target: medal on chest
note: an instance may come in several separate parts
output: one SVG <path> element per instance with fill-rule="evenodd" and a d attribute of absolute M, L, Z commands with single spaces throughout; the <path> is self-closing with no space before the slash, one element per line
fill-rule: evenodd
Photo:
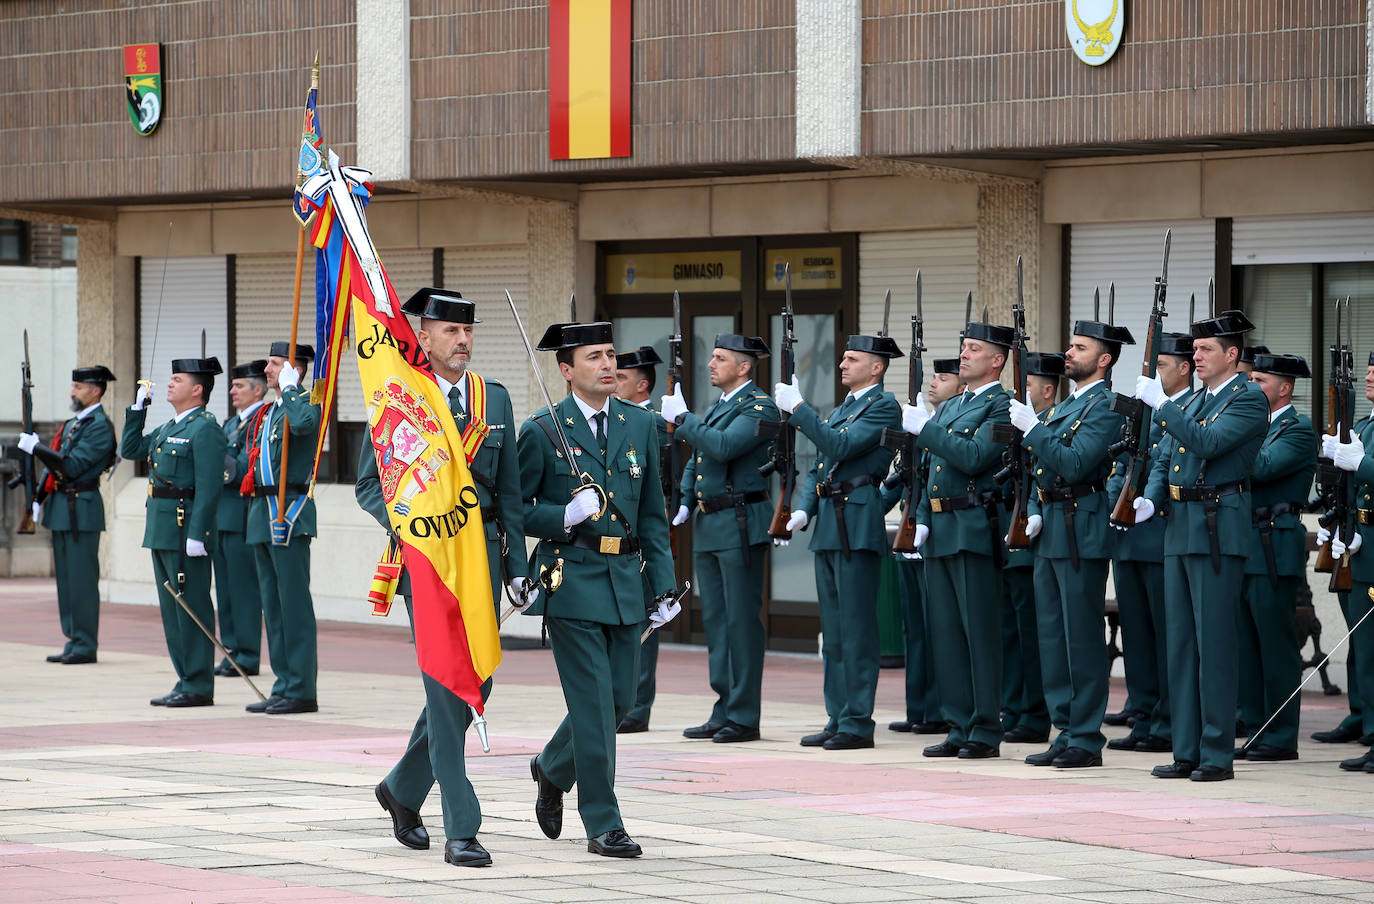
<path fill-rule="evenodd" d="M 638 460 L 637 453 L 632 444 L 626 453 L 627 459 L 630 465 L 630 476 L 634 479 L 639 479 L 642 475 L 642 469 Z"/>

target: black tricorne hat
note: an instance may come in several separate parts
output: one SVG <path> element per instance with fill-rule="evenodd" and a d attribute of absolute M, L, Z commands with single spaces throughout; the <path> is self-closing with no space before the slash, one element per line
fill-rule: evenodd
<path fill-rule="evenodd" d="M 622 370 L 651 367 L 663 363 L 661 359 L 652 346 L 641 346 L 640 348 L 622 354 L 618 354 L 616 360 L 617 369 Z"/>
<path fill-rule="evenodd" d="M 964 338 L 994 344 L 1009 349 L 1016 343 L 1016 333 L 1014 327 L 1008 326 L 984 323 L 979 321 L 970 321 L 965 328 Z"/>
<path fill-rule="evenodd" d="M 249 362 L 237 365 L 231 368 L 230 373 L 231 379 L 248 378 L 258 377 L 259 378 L 265 377 L 265 369 L 267 362 L 265 359 L 257 359 Z"/>
<path fill-rule="evenodd" d="M 1302 355 L 1277 355 L 1264 352 L 1260 352 L 1255 355 L 1252 363 L 1254 371 L 1294 378 L 1311 378 L 1311 372 L 1308 364 Z"/>
<path fill-rule="evenodd" d="M 290 350 L 288 341 L 276 341 L 270 344 L 269 357 L 276 357 L 287 358 Z M 305 344 L 296 344 L 296 361 L 313 361 L 315 357 L 315 352 L 312 346 Z"/>
<path fill-rule="evenodd" d="M 194 358 L 172 359 L 172 373 L 182 373 L 196 375 L 207 375 L 211 376 L 223 373 L 221 365 L 216 357 L 208 358 Z"/>
<path fill-rule="evenodd" d="M 1256 328 L 1243 311 L 1235 310 L 1228 310 L 1222 312 L 1214 318 L 1203 320 L 1191 324 L 1190 332 L 1194 339 L 1227 336 L 1240 336 Z"/>
<path fill-rule="evenodd" d="M 1159 354 L 1169 355 L 1179 357 L 1191 358 L 1194 354 L 1193 339 L 1190 334 L 1167 332 L 1162 334 L 1159 349 Z"/>
<path fill-rule="evenodd" d="M 105 365 L 97 365 L 93 366 L 74 368 L 71 373 L 72 382 L 78 382 L 98 384 L 104 386 L 107 382 L 116 381 L 115 375 Z"/>
<path fill-rule="evenodd" d="M 535 347 L 542 351 L 556 351 L 588 345 L 613 343 L 612 326 L 609 322 L 593 322 L 589 323 L 556 323 L 549 326 Z"/>
<path fill-rule="evenodd" d="M 1118 346 L 1125 344 L 1136 344 L 1134 339 L 1128 328 L 1095 320 L 1080 320 L 1075 322 L 1072 332 L 1075 335 L 1080 335 Z"/>
<path fill-rule="evenodd" d="M 890 359 L 905 356 L 892 337 L 882 336 L 850 335 L 848 339 L 846 350 L 863 352 Z"/>
<path fill-rule="evenodd" d="M 1264 345 L 1258 345 L 1254 346 L 1246 346 L 1242 348 L 1238 359 L 1240 363 L 1254 364 L 1257 355 L 1262 354 L 1267 355 L 1271 354 L 1269 349 Z"/>
<path fill-rule="evenodd" d="M 959 370 L 959 358 L 945 358 L 943 359 L 934 359 L 932 366 L 933 372 L 939 374 L 957 375 Z"/>
<path fill-rule="evenodd" d="M 482 322 L 475 319 L 475 304 L 469 300 L 463 299 L 460 292 L 428 287 L 417 290 L 401 307 L 403 312 L 419 317 L 456 323 L 473 324 Z"/>
<path fill-rule="evenodd" d="M 1026 370 L 1028 375 L 1057 378 L 1063 376 L 1065 371 L 1065 355 L 1061 353 L 1027 353 Z"/>
<path fill-rule="evenodd" d="M 760 337 L 750 337 L 737 334 L 717 334 L 714 347 L 727 350 L 752 355 L 758 358 L 768 357 L 770 353 L 769 345 Z"/>

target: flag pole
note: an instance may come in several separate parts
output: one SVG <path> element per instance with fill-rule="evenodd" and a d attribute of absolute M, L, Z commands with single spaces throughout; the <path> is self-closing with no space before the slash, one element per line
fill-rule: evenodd
<path fill-rule="evenodd" d="M 294 279 L 291 334 L 288 349 L 288 365 L 295 368 L 301 296 L 303 264 L 306 239 L 306 225 L 301 222 L 298 234 Z M 278 479 L 277 496 L 278 502 L 276 520 L 278 524 L 284 523 L 286 509 L 287 469 L 290 441 L 289 421 L 283 416 L 282 447 L 281 462 L 277 475 Z M 318 89 L 320 69 L 318 50 L 311 71 L 311 91 Z M 301 174 L 298 165 L 297 186 L 301 184 Z"/>

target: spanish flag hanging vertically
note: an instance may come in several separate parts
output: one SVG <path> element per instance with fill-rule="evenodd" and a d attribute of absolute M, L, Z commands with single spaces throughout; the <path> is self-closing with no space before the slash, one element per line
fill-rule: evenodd
<path fill-rule="evenodd" d="M 631 0 L 551 0 L 549 16 L 549 136 L 550 158 L 556 160 L 630 156 L 630 106 Z"/>

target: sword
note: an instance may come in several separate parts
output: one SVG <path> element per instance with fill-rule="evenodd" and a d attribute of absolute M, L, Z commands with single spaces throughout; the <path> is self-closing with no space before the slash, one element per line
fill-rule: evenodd
<path fill-rule="evenodd" d="M 150 371 L 155 366 L 155 359 L 156 344 L 158 336 L 167 268 L 169 258 L 173 227 L 173 221 L 169 221 L 167 242 L 164 255 L 157 310 L 155 317 L 153 340 L 150 346 L 149 365 Z M 151 379 L 144 378 L 136 381 L 137 385 L 141 385 L 147 387 L 151 395 L 152 385 Z M 145 406 L 152 403 L 150 396 Z"/>
<path fill-rule="evenodd" d="M 885 338 L 888 334 L 888 327 L 892 293 L 890 289 L 885 292 L 882 326 L 877 335 Z"/>
<path fill-rule="evenodd" d="M 691 580 L 686 580 L 678 591 L 676 595 L 672 600 L 673 604 L 680 604 L 681 602 L 691 590 Z M 641 633 L 640 642 L 642 645 L 647 639 L 658 627 L 651 622 L 650 625 Z"/>
<path fill-rule="evenodd" d="M 551 567 L 541 565 L 539 577 L 535 580 L 537 584 L 545 588 L 547 594 L 551 596 L 561 585 L 564 560 L 560 557 L 555 560 L 555 565 Z M 507 620 L 522 608 L 511 604 L 499 615 L 498 628 L 505 624 Z"/>
<path fill-rule="evenodd" d="M 210 632 L 199 618 L 191 609 L 180 592 L 173 586 L 172 581 L 164 581 L 163 586 L 200 629 L 210 640 L 240 676 L 244 678 L 257 696 L 260 701 L 266 703 L 267 699 L 233 658 L 230 652 L 214 634 Z"/>

